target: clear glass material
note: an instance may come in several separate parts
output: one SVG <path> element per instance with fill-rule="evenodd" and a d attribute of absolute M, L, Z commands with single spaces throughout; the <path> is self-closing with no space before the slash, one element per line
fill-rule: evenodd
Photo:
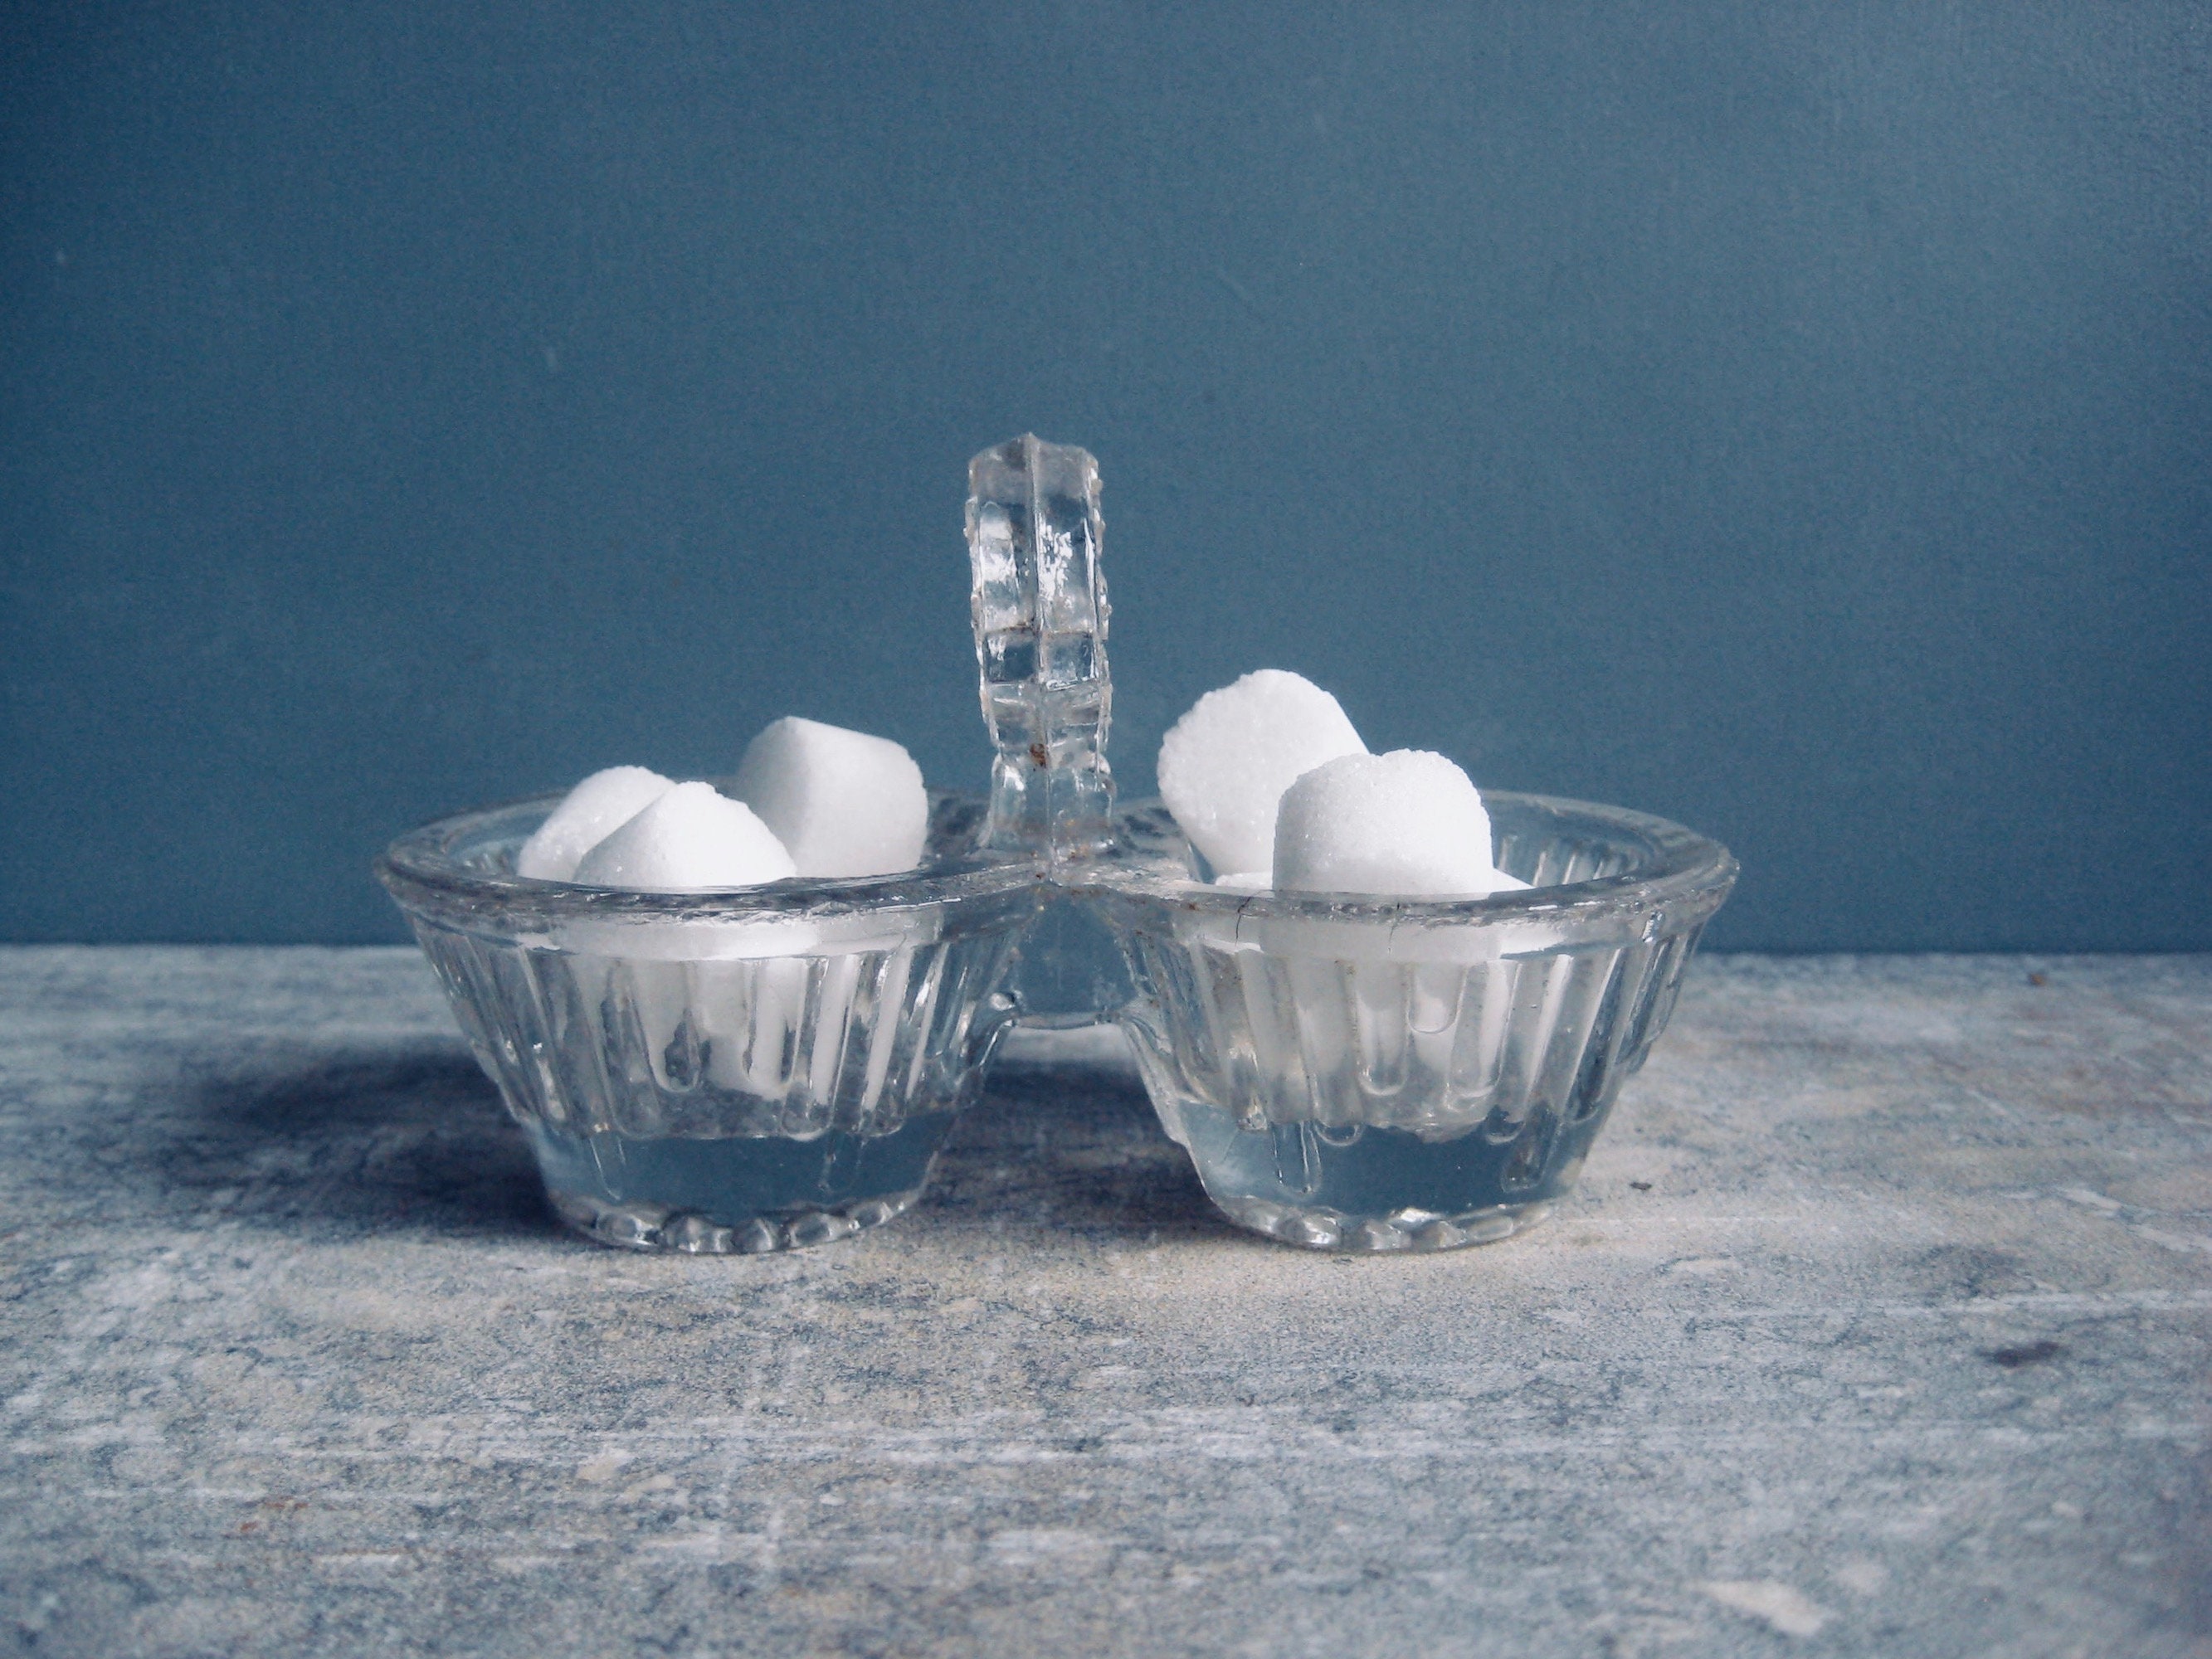
<path fill-rule="evenodd" d="M 1106 647 L 1109 611 L 1103 574 L 1099 471 L 1094 458 L 1079 447 L 1046 443 L 1027 434 L 975 455 L 970 464 L 966 520 L 971 568 L 971 609 L 984 716 L 995 746 L 988 842 L 1006 854 L 1066 859 L 1098 854 L 1110 841 L 1115 788 L 1106 756 L 1112 697 Z"/>
<path fill-rule="evenodd" d="M 532 1144 L 555 1209 L 568 1223 L 607 1244 L 708 1253 L 768 1251 L 836 1239 L 899 1214 L 918 1197 L 955 1113 L 974 1097 L 992 1047 L 1015 1010 L 1000 987 L 1018 933 L 1038 908 L 1030 872 L 981 852 L 984 803 L 938 793 L 924 864 L 902 875 L 831 882 L 793 880 L 739 891 L 694 895 L 617 892 L 516 878 L 513 855 L 558 796 L 442 820 L 394 843 L 378 867 L 446 987 L 461 1029 Z"/>
<path fill-rule="evenodd" d="M 1211 1198 L 1237 1223 L 1292 1244 L 1336 1250 L 1427 1250 L 1492 1241 L 1534 1224 L 1571 1188 L 1624 1079 L 1639 1066 L 1666 1023 L 1698 934 L 1734 883 L 1735 863 L 1718 845 L 1667 822 L 1612 807 L 1489 792 L 1499 866 L 1533 890 L 1456 902 L 1247 892 L 1212 887 L 1164 808 L 1133 808 L 1120 823 L 1123 859 L 1088 890 L 1123 945 L 1135 987 L 1122 1012 L 1149 1094 L 1167 1133 L 1187 1149 Z"/>
<path fill-rule="evenodd" d="M 531 1141 L 557 1213 L 601 1243 L 637 1249 L 753 1253 L 827 1242 L 892 1218 L 916 1200 L 956 1113 L 975 1096 L 990 1050 L 1029 993 L 1042 1020 L 1089 1023 L 1124 993 L 1097 991 L 1096 969 L 1114 952 L 1097 920 L 1049 905 L 1049 866 L 1102 852 L 1110 838 L 1114 788 L 1104 751 L 1110 713 L 1098 468 L 1087 452 L 1024 435 L 975 457 L 966 513 L 974 634 L 983 710 L 997 752 L 988 802 L 938 793 L 923 865 L 902 875 L 852 881 L 797 881 L 699 896 L 622 892 L 518 878 L 513 855 L 558 798 L 446 819 L 394 844 L 378 867 L 445 984 L 460 1025 Z"/>
<path fill-rule="evenodd" d="M 557 1213 L 600 1243 L 641 1249 L 757 1253 L 830 1241 L 892 1218 L 915 1201 L 957 1111 L 975 1097 L 994 1042 L 1014 1018 L 1045 1027 L 1126 1024 L 1160 1121 L 1188 1152 L 1211 1197 L 1237 1222 L 1294 1244 L 1338 1249 L 1431 1249 L 1498 1239 L 1539 1218 L 1571 1184 L 1619 1089 L 1664 1026 L 1698 932 L 1729 892 L 1736 866 L 1724 849 L 1672 823 L 1607 807 L 1491 793 L 1498 863 L 1534 890 L 1458 902 L 1223 890 L 1158 805 L 1117 810 L 1106 750 L 1111 707 L 1098 466 L 1086 452 L 1024 435 L 973 459 L 966 520 L 981 701 L 995 753 L 988 800 L 936 792 L 924 862 L 904 874 L 686 895 L 619 891 L 520 878 L 513 857 L 557 796 L 447 818 L 394 842 L 377 867 L 441 976 L 465 1036 L 531 1140 Z"/>

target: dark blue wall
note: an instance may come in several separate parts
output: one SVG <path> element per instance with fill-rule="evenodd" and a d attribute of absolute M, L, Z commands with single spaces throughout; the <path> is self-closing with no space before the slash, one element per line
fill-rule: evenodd
<path fill-rule="evenodd" d="M 1484 782 L 1615 800 L 1674 816 L 1730 841 L 1747 871 L 1714 943 L 1779 948 L 2212 948 L 2212 13 L 2200 3 L 1209 7 L 191 3 L 13 9 L 0 47 L 0 938 L 358 940 L 399 936 L 365 866 L 389 834 L 440 811 L 556 785 L 616 760 L 720 771 L 765 719 L 793 710 L 897 735 L 941 782 L 983 777 L 958 529 L 967 455 L 1023 428 L 1092 447 L 1104 465 L 1124 788 L 1147 791 L 1158 733 L 1195 693 L 1256 665 L 1294 666 L 1337 690 L 1374 744 L 1451 748 Z"/>

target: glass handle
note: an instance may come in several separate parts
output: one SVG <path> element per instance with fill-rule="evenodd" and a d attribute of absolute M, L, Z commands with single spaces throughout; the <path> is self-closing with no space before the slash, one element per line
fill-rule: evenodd
<path fill-rule="evenodd" d="M 966 526 L 972 568 L 972 614 L 983 712 L 996 748 L 986 844 L 994 850 L 1061 863 L 1097 856 L 1112 844 L 1114 787 L 1105 752 L 1111 703 L 1106 644 L 1109 610 L 1100 560 L 1103 532 L 1097 463 L 1087 451 L 1024 435 L 980 453 L 970 463 Z"/>

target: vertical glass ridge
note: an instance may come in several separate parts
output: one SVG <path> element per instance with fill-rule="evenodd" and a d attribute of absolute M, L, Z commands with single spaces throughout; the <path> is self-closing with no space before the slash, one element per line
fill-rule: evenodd
<path fill-rule="evenodd" d="M 1105 644 L 1110 612 L 1100 559 L 1103 539 L 1099 471 L 1094 458 L 1079 447 L 1051 444 L 1026 434 L 980 453 L 970 463 L 966 525 L 971 564 L 971 609 L 983 713 L 996 749 L 986 842 L 994 849 L 1059 859 L 1085 857 L 1111 843 L 1115 786 L 1105 754 L 1112 696 Z"/>

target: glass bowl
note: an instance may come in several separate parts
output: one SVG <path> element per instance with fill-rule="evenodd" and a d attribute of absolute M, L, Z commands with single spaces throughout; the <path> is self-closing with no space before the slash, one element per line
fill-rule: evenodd
<path fill-rule="evenodd" d="M 1499 866 L 1532 889 L 1466 900 L 1406 900 L 1348 895 L 1257 893 L 1213 887 L 1163 807 L 1132 807 L 1121 817 L 1121 859 L 1081 893 L 1101 909 L 1127 957 L 1135 994 L 1122 1013 L 1148 1093 L 1167 1133 L 1188 1152 L 1210 1198 L 1237 1223 L 1292 1244 L 1339 1251 L 1430 1250 L 1498 1240 L 1537 1222 L 1571 1186 L 1624 1079 L 1639 1066 L 1666 1024 L 1698 935 L 1734 884 L 1737 864 L 1721 845 L 1669 822 L 1615 807 L 1486 791 Z"/>
<path fill-rule="evenodd" d="M 626 892 L 526 879 L 513 873 L 514 852 L 561 799 L 556 794 L 441 819 L 394 842 L 376 867 L 442 981 L 462 1030 L 532 1146 L 554 1211 L 572 1227 L 611 1246 L 702 1253 L 763 1252 L 823 1243 L 892 1218 L 918 1199 L 956 1113 L 975 1097 L 988 1056 L 1015 1008 L 1001 988 L 1015 940 L 1039 903 L 1033 870 L 979 850 L 986 806 L 976 799 L 935 791 L 923 864 L 899 875 L 830 881 L 798 878 L 739 890 L 686 894 Z"/>

